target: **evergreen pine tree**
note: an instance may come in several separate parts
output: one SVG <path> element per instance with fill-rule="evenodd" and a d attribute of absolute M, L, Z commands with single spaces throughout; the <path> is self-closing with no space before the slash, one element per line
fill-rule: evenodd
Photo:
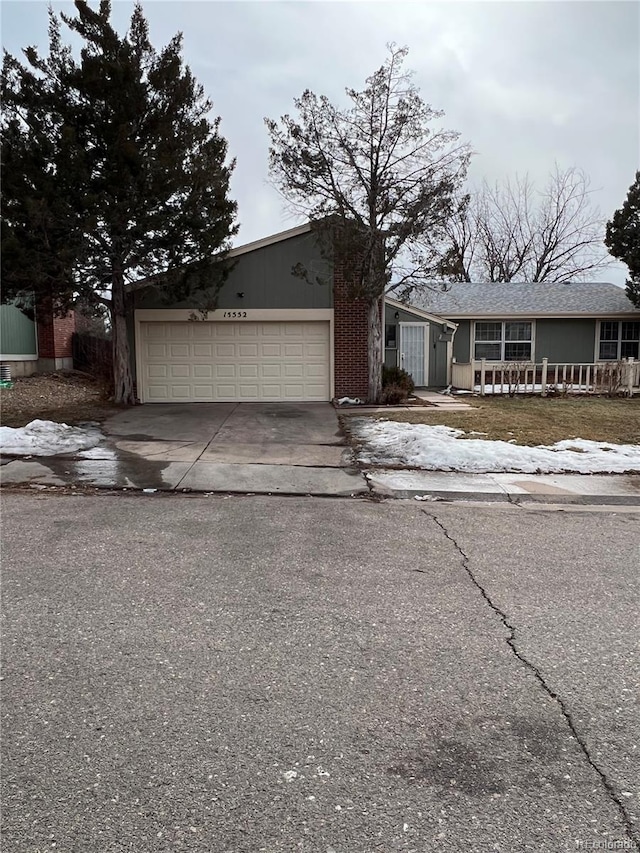
<path fill-rule="evenodd" d="M 83 0 L 75 0 L 76 16 L 56 15 L 50 9 L 49 56 L 43 59 L 32 46 L 24 50 L 26 64 L 5 53 L 2 89 L 2 256 L 3 300 L 30 291 L 40 300 L 51 299 L 58 310 L 65 311 L 80 299 L 84 305 L 107 305 L 113 340 L 115 401 L 134 403 L 126 320 L 131 298 L 130 283 L 150 278 L 168 301 L 206 291 L 213 300 L 227 273 L 224 257 L 236 232 L 236 205 L 228 196 L 233 162 L 227 163 L 227 142 L 219 133 L 220 118 L 210 119 L 212 105 L 182 59 L 182 38 L 179 33 L 159 52 L 151 46 L 147 22 L 140 5 L 135 7 L 127 34 L 121 37 L 112 27 L 110 0 L 101 0 L 97 12 Z M 79 57 L 61 39 L 62 22 L 83 41 Z"/>
<path fill-rule="evenodd" d="M 640 307 L 640 171 L 638 171 L 632 184 L 622 208 L 616 211 L 606 227 L 605 243 L 611 254 L 626 264 L 629 269 L 630 276 L 626 283 L 626 294 L 636 307 Z"/>

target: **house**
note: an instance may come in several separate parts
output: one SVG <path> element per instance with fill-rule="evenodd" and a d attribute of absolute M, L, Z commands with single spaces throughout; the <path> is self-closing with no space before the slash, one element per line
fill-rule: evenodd
<path fill-rule="evenodd" d="M 472 388 L 475 380 L 471 374 L 484 359 L 486 368 L 520 362 L 540 364 L 545 358 L 549 365 L 591 365 L 631 358 L 637 361 L 640 356 L 640 310 L 631 303 L 623 289 L 610 283 L 588 282 L 565 283 L 454 283 L 445 291 L 437 289 L 425 291 L 419 299 L 413 298 L 411 304 L 457 324 L 452 347 L 454 386 Z"/>
<path fill-rule="evenodd" d="M 348 257 L 331 262 L 323 257 L 309 223 L 233 249 L 228 255 L 236 262 L 218 296 L 216 309 L 202 315 L 188 299 L 166 306 L 151 284 L 132 291 L 133 307 L 129 322 L 137 396 L 142 403 L 233 401 L 326 401 L 344 396 L 366 398 L 368 381 L 368 327 L 366 302 L 350 298 L 349 284 L 355 268 Z M 387 364 L 400 364 L 411 371 L 417 384 L 447 385 L 454 324 L 419 308 L 409 308 L 389 299 L 384 306 L 384 357 Z M 295 266 L 306 268 L 308 281 L 292 273 Z"/>
<path fill-rule="evenodd" d="M 75 316 L 73 311 L 64 317 L 57 317 L 50 306 L 40 305 L 31 310 L 21 310 L 16 304 L 8 303 L 0 306 L 0 362 L 4 368 L 3 373 L 8 369 L 11 378 L 29 376 L 36 372 L 46 372 L 73 368 L 72 338 L 75 327 Z"/>

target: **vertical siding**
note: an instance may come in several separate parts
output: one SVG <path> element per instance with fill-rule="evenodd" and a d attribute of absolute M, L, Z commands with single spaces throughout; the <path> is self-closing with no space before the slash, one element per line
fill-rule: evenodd
<path fill-rule="evenodd" d="M 8 304 L 0 306 L 0 355 L 29 355 L 33 356 L 37 354 L 36 330 L 34 321 L 30 319 L 14 305 Z"/>
<path fill-rule="evenodd" d="M 442 331 L 442 324 L 437 324 L 431 323 L 430 327 L 429 384 L 432 387 L 445 387 L 447 383 L 447 344 L 446 340 L 440 340 L 443 336 Z"/>
<path fill-rule="evenodd" d="M 596 319 L 540 319 L 536 321 L 535 340 L 535 356 L 537 363 L 546 357 L 553 363 L 565 363 L 594 362 L 595 341 Z"/>
<path fill-rule="evenodd" d="M 422 317 L 407 310 L 400 309 L 386 304 L 385 309 L 385 325 L 393 325 L 397 326 L 401 323 L 423 323 L 429 326 L 429 352 L 428 356 L 429 372 L 427 379 L 428 385 L 434 387 L 442 387 L 446 386 L 447 366 L 447 342 L 440 340 L 442 332 L 442 323 L 431 322 Z M 397 364 L 397 349 L 385 349 L 385 366 L 393 366 Z M 396 339 L 399 344 L 399 331 L 396 329 Z"/>
<path fill-rule="evenodd" d="M 471 331 L 471 320 L 462 320 L 458 322 L 458 328 L 455 334 L 453 342 L 453 356 L 457 362 L 464 363 L 468 363 L 471 359 L 471 345 L 470 341 Z"/>
<path fill-rule="evenodd" d="M 384 363 L 387 368 L 396 367 L 398 363 L 398 349 L 385 348 L 385 358 Z"/>
<path fill-rule="evenodd" d="M 322 257 L 314 235 L 306 233 L 252 251 L 232 259 L 234 266 L 218 296 L 218 307 L 222 309 L 316 309 L 333 307 L 333 265 Z M 194 303 L 189 300 L 178 301 L 168 304 L 160 299 L 160 295 L 151 288 L 145 292 L 138 292 L 135 308 L 192 308 Z M 299 264 L 307 269 L 311 284 L 292 274 L 292 268 Z"/>

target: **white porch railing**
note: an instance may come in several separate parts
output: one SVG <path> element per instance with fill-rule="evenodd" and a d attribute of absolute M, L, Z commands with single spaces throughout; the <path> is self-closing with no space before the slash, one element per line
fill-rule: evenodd
<path fill-rule="evenodd" d="M 478 392 L 482 395 L 495 394 L 538 393 L 545 397 L 551 393 L 624 394 L 631 396 L 640 392 L 640 362 L 631 358 L 613 362 L 581 363 L 551 363 L 545 358 L 540 363 L 524 362 L 505 363 L 484 360 L 452 364 L 451 384 L 455 388 Z"/>

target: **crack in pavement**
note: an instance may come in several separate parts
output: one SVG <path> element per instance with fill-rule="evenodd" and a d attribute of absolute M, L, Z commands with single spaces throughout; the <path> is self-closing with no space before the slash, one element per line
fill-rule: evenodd
<path fill-rule="evenodd" d="M 485 589 L 475 576 L 470 567 L 470 559 L 437 516 L 422 508 L 423 513 L 434 521 L 443 533 L 446 539 L 450 541 L 460 555 L 463 569 L 489 606 L 500 619 L 505 628 L 510 632 L 506 641 L 516 658 L 532 673 L 545 692 L 558 706 L 572 734 L 582 751 L 588 763 L 598 776 L 608 796 L 616 806 L 620 814 L 628 836 L 635 845 L 640 846 L 640 834 L 636 833 L 634 822 L 612 784 L 604 772 L 591 757 L 587 744 L 578 732 L 570 712 L 561 697 L 550 688 L 540 670 L 517 649 L 515 637 L 516 633 L 516 627 L 510 623 L 507 614 L 497 605 L 493 601 Z"/>

